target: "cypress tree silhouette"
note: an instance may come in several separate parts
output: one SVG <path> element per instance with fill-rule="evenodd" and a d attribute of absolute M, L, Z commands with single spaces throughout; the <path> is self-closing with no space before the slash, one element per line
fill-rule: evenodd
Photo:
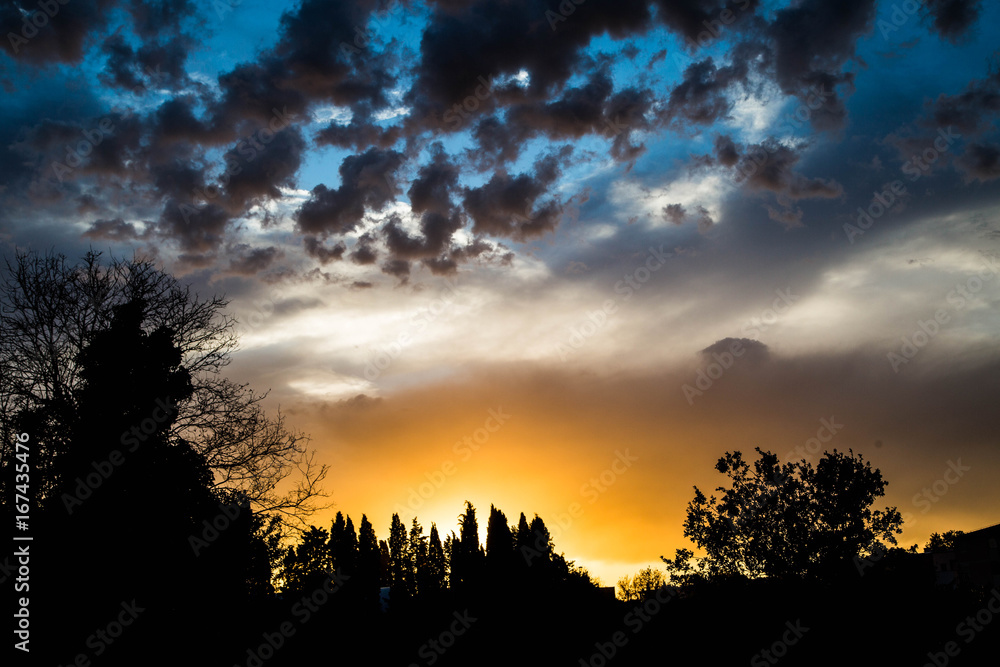
<path fill-rule="evenodd" d="M 409 597 L 412 593 L 412 560 L 410 556 L 406 530 L 399 517 L 398 513 L 393 513 L 388 541 L 389 555 L 389 571 L 391 595 L 394 603 Z"/>
<path fill-rule="evenodd" d="M 451 587 L 459 596 L 468 599 L 479 595 L 484 577 L 485 556 L 479 542 L 478 525 L 475 509 L 470 501 L 466 501 L 464 513 L 459 516 L 460 530 L 459 536 L 453 545 L 452 578 Z"/>
<path fill-rule="evenodd" d="M 391 561 L 390 551 L 386 540 L 379 540 L 379 553 L 380 573 L 379 575 L 380 587 L 391 587 L 391 571 L 390 567 Z"/>
<path fill-rule="evenodd" d="M 446 587 L 447 563 L 443 546 L 440 539 L 436 524 L 432 522 L 429 538 L 425 584 L 428 589 L 428 593 L 434 596 L 439 595 Z"/>
<path fill-rule="evenodd" d="M 516 557 L 514 546 L 515 533 L 508 524 L 507 518 L 502 511 L 491 505 L 491 511 L 487 527 L 486 554 L 486 571 L 490 589 L 495 593 L 501 593 L 506 590 L 516 577 L 514 561 Z"/>
<path fill-rule="evenodd" d="M 342 513 L 338 512 L 331 527 L 329 542 L 330 564 L 333 569 L 339 569 L 350 577 L 355 573 L 358 554 L 358 539 L 352 522 L 349 516 L 345 518 Z"/>
<path fill-rule="evenodd" d="M 372 525 L 363 513 L 359 529 L 357 565 L 355 578 L 360 597 L 361 606 L 368 610 L 374 609 L 378 603 L 379 595 L 381 564 L 378 541 Z"/>
<path fill-rule="evenodd" d="M 413 586 L 413 593 L 417 595 L 423 595 L 429 590 L 428 581 L 428 552 L 427 537 L 423 535 L 423 529 L 416 517 L 413 518 L 409 535 L 408 549 L 411 560 L 411 579 Z"/>

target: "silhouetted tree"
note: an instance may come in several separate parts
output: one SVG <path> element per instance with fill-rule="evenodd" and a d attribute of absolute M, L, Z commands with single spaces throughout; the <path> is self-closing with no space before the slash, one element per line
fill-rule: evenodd
<path fill-rule="evenodd" d="M 951 530 L 942 534 L 936 533 L 932 533 L 929 540 L 924 548 L 924 552 L 949 551 L 955 549 L 955 540 L 965 534 L 962 530 Z"/>
<path fill-rule="evenodd" d="M 59 456 L 48 465 L 48 494 L 40 498 L 35 527 L 48 549 L 37 562 L 39 577 L 33 592 L 40 593 L 42 614 L 67 615 L 53 624 L 71 643 L 84 639 L 77 632 L 92 628 L 92 617 L 106 615 L 124 600 L 140 599 L 156 607 L 167 618 L 183 609 L 207 609 L 210 599 L 223 611 L 248 596 L 252 579 L 261 584 L 259 532 L 240 493 L 213 491 L 212 476 L 204 456 L 182 439 L 167 437 L 177 412 L 171 407 L 192 393 L 190 375 L 171 329 L 161 326 L 147 331 L 144 325 L 148 308 L 141 298 L 115 306 L 107 328 L 90 331 L 75 360 L 78 378 L 60 417 Z M 10 423 L 37 426 L 54 420 L 46 405 L 26 403 Z M 172 631 L 161 625 L 165 637 Z"/>
<path fill-rule="evenodd" d="M 316 503 L 324 494 L 318 485 L 327 472 L 325 466 L 316 466 L 306 450 L 306 436 L 287 428 L 280 413 L 269 418 L 260 406 L 264 396 L 220 376 L 237 346 L 236 319 L 223 313 L 228 303 L 222 296 L 203 300 L 145 259 L 113 260 L 102 265 L 100 253 L 89 252 L 78 265 L 70 265 L 62 254 L 19 253 L 6 264 L 0 294 L 0 468 L 10 456 L 14 419 L 30 419 L 37 448 L 32 488 L 44 502 L 61 482 L 56 465 L 69 452 L 80 392 L 85 384 L 83 351 L 99 332 L 108 330 L 121 307 L 142 308 L 138 318 L 144 334 L 167 335 L 178 351 L 190 384 L 186 393 L 171 389 L 176 410 L 169 420 L 161 423 L 160 437 L 172 444 L 185 443 L 202 457 L 211 473 L 209 483 L 219 489 L 242 492 L 256 511 L 282 514 L 298 523 L 321 506 Z M 297 470 L 302 474 L 290 492 L 281 495 L 274 489 Z M 5 492 L 8 476 L 0 480 L 0 490 Z M 107 400 L 107 410 L 113 410 L 114 401 Z"/>
<path fill-rule="evenodd" d="M 342 513 L 338 512 L 331 527 L 329 545 L 331 567 L 335 570 L 339 569 L 350 577 L 355 574 L 358 555 L 358 539 L 352 522 L 349 516 L 345 518 Z"/>
<path fill-rule="evenodd" d="M 457 543 L 457 537 L 453 530 L 446 537 L 443 546 L 444 557 L 447 564 L 447 583 L 450 590 L 455 590 L 456 586 L 455 569 L 457 553 L 456 545 Z M 458 569 L 461 570 L 461 565 Z"/>
<path fill-rule="evenodd" d="M 619 579 L 618 584 L 621 599 L 628 601 L 635 601 L 644 599 L 667 584 L 663 573 L 650 567 L 638 571 L 632 578 L 626 575 Z"/>
<path fill-rule="evenodd" d="M 427 537 L 423 535 L 423 529 L 415 516 L 412 521 L 409 537 L 408 549 L 412 565 L 411 579 L 413 587 L 413 593 L 420 595 L 429 592 L 428 578 L 428 550 Z"/>
<path fill-rule="evenodd" d="M 308 530 L 304 532 L 298 545 L 288 547 L 284 561 L 284 569 L 283 574 L 285 583 L 284 590 L 294 592 L 309 592 L 320 587 L 330 572 L 330 564 L 328 543 L 329 535 L 325 529 L 311 525 Z"/>
<path fill-rule="evenodd" d="M 360 525 L 358 540 L 358 552 L 356 572 L 356 585 L 360 591 L 361 602 L 365 605 L 374 605 L 378 600 L 380 572 L 381 568 L 379 546 L 372 524 L 363 513 Z"/>
<path fill-rule="evenodd" d="M 436 524 L 432 522 L 429 538 L 426 571 L 426 575 L 424 579 L 424 584 L 432 595 L 439 593 L 445 588 L 447 572 L 447 563 L 445 555 L 445 551 L 440 539 Z"/>
<path fill-rule="evenodd" d="M 385 540 L 379 540 L 380 587 L 390 587 L 392 584 L 391 569 L 391 559 L 390 550 Z"/>
<path fill-rule="evenodd" d="M 521 547 L 521 555 L 529 566 L 538 568 L 541 563 L 540 569 L 551 563 L 554 552 L 554 545 L 549 532 L 542 519 L 536 513 L 529 526 L 529 538 L 526 544 Z"/>
<path fill-rule="evenodd" d="M 409 550 L 409 544 L 406 530 L 399 517 L 398 513 L 393 513 L 388 541 L 389 555 L 390 588 L 393 599 L 398 599 L 402 597 L 407 597 L 412 594 L 412 560 Z"/>
<path fill-rule="evenodd" d="M 854 558 L 885 552 L 884 542 L 896 544 L 894 535 L 901 532 L 902 519 L 895 507 L 872 511 L 871 504 L 883 494 L 886 484 L 879 471 L 855 453 L 826 452 L 815 468 L 805 460 L 779 465 L 776 455 L 758 449 L 759 457 L 752 470 L 739 452 L 727 453 L 719 459 L 715 469 L 731 478 L 732 488 L 718 487 L 722 498 L 706 497 L 695 486 L 695 498 L 689 504 L 683 533 L 707 552 L 702 571 L 710 577 L 748 576 L 799 577 L 810 575 L 820 576 L 851 563 Z M 670 568 L 677 567 L 677 561 L 663 558 Z"/>
<path fill-rule="evenodd" d="M 453 543 L 452 577 L 451 588 L 467 595 L 477 593 L 483 579 L 485 555 L 480 545 L 476 512 L 471 502 L 466 501 L 465 512 L 459 516 L 460 531 L 458 539 Z"/>
<path fill-rule="evenodd" d="M 486 559 L 488 570 L 492 576 L 509 572 L 511 568 L 511 558 L 514 553 L 514 535 L 503 512 L 491 504 L 491 511 L 487 527 Z"/>

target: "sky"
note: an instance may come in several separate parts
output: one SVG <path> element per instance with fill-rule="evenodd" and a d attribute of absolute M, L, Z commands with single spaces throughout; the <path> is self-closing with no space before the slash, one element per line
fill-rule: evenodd
<path fill-rule="evenodd" d="M 643 0 L 328 2 L 83 0 L 13 1 L 0 6 L 0 244 L 8 257 L 16 249 L 149 257 L 201 293 L 226 293 L 242 337 L 228 375 L 264 391 L 330 467 L 325 486 L 334 505 L 313 520 L 327 527 L 335 511 L 368 516 L 384 540 L 393 512 L 448 533 L 467 499 L 478 509 L 482 531 L 492 503 L 516 523 L 519 513 L 543 516 L 559 551 L 609 584 L 690 544 L 681 528 L 694 485 L 707 492 L 726 482 L 713 465 L 726 451 L 762 449 L 815 464 L 827 448 L 860 452 L 890 483 L 879 506 L 897 506 L 907 521 L 900 545 L 924 544 L 932 531 L 976 529 L 999 522 L 1000 278 L 1000 57 L 995 38 L 1000 5 L 972 0 L 882 1 Z"/>

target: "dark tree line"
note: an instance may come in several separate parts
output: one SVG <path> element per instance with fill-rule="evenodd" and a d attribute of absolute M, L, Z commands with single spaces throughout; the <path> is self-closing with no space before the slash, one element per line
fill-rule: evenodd
<path fill-rule="evenodd" d="M 356 533 L 352 519 L 338 512 L 329 530 L 311 525 L 298 542 L 285 551 L 278 576 L 283 593 L 296 593 L 316 588 L 334 571 L 346 575 L 345 596 L 370 608 L 379 599 L 379 588 L 387 588 L 393 606 L 440 600 L 447 593 L 460 600 L 486 599 L 518 587 L 596 586 L 587 572 L 555 552 L 550 533 L 538 515 L 529 523 L 522 512 L 516 525 L 511 525 L 502 511 L 491 505 L 485 546 L 480 544 L 478 520 L 474 506 L 466 501 L 465 510 L 459 517 L 458 533 L 451 531 L 442 542 L 436 523 L 426 535 L 417 517 L 413 517 L 408 531 L 398 514 L 393 514 L 387 540 L 379 541 L 367 516 L 362 514 L 360 531 Z"/>

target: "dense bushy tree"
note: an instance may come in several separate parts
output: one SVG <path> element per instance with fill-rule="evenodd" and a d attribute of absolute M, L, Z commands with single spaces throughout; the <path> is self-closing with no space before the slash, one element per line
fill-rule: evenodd
<path fill-rule="evenodd" d="M 805 460 L 779 465 L 776 455 L 758 449 L 759 457 L 752 468 L 744 461 L 740 452 L 727 453 L 719 459 L 715 469 L 731 478 L 731 489 L 719 487 L 721 498 L 707 497 L 695 486 L 695 498 L 689 504 L 683 533 L 707 553 L 705 559 L 695 567 L 686 558 L 664 559 L 670 572 L 689 577 L 694 571 L 709 577 L 758 576 L 787 577 L 820 576 L 852 562 L 854 558 L 885 552 L 885 543 L 897 544 L 894 535 L 901 532 L 902 519 L 897 509 L 871 510 L 874 500 L 883 495 L 886 484 L 880 473 L 859 455 L 835 451 L 825 453 L 815 468 Z"/>
<path fill-rule="evenodd" d="M 626 601 L 635 601 L 644 599 L 666 585 L 666 578 L 662 572 L 651 567 L 647 567 L 639 571 L 632 577 L 626 575 L 619 579 L 617 583 L 620 598 Z"/>
<path fill-rule="evenodd" d="M 330 571 L 329 542 L 329 533 L 323 528 L 311 526 L 303 534 L 299 543 L 288 548 L 283 564 L 284 590 L 298 592 L 304 591 L 308 592 L 321 587 Z"/>
<path fill-rule="evenodd" d="M 951 530 L 944 533 L 932 533 L 924 549 L 924 553 L 928 552 L 947 551 L 954 550 L 956 540 L 965 534 L 962 530 Z"/>

